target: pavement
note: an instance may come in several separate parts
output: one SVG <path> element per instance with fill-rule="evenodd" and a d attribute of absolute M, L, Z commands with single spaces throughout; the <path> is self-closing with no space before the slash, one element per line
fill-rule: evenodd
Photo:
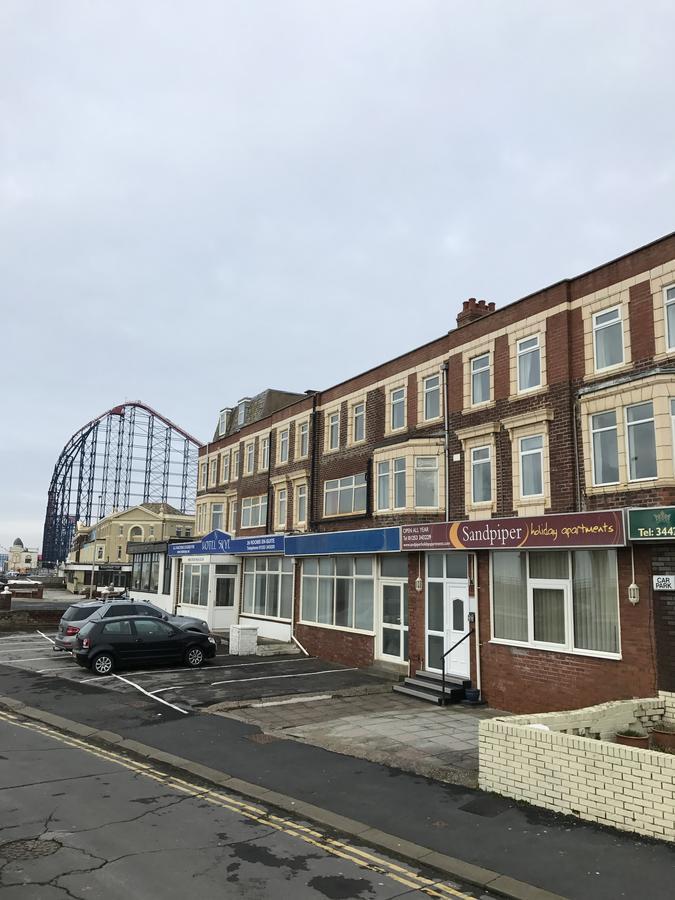
<path fill-rule="evenodd" d="M 241 803 L 231 794 L 217 791 L 132 760 L 118 751 L 83 746 L 45 726 L 0 714 L 0 786 L 4 810 L 0 826 L 0 889 L 4 900 L 102 897 L 113 900 L 137 897 L 181 900 L 190 895 L 258 899 L 262 897 L 325 898 L 363 897 L 372 900 L 428 896 L 490 900 L 496 897 L 461 881 L 439 878 L 433 870 L 419 864 L 403 865 L 389 853 L 375 853 L 360 840 L 345 840 L 335 832 L 295 816 L 280 816 L 262 804 Z"/>
<path fill-rule="evenodd" d="M 501 711 L 485 708 L 469 708 L 459 705 L 442 708 L 388 691 L 388 693 L 318 699 L 310 701 L 268 705 L 261 703 L 221 713 L 258 727 L 267 735 L 301 741 L 326 749 L 384 764 L 446 782 L 476 787 L 478 770 L 478 725 L 481 720 L 502 715 Z"/>
<path fill-rule="evenodd" d="M 541 900 L 552 895 L 582 900 L 606 900 L 644 895 L 656 900 L 672 896 L 673 847 L 564 817 L 459 785 L 445 784 L 388 766 L 265 733 L 257 725 L 220 715 L 158 703 L 157 698 L 132 690 L 104 690 L 93 682 L 77 681 L 25 669 L 24 664 L 0 665 L 0 690 L 6 706 L 25 704 L 19 711 L 85 735 L 88 741 L 103 742 L 198 775 L 241 796 L 251 797 L 322 823 L 405 858 L 420 861 L 450 876 L 462 877 L 491 891 L 526 900 Z"/>

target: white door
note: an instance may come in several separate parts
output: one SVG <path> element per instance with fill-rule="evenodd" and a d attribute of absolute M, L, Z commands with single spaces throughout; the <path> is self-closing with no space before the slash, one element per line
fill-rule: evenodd
<path fill-rule="evenodd" d="M 234 564 L 215 565 L 213 607 L 213 617 L 211 627 L 216 630 L 228 628 L 234 623 L 235 618 L 238 576 L 238 565 Z"/>
<path fill-rule="evenodd" d="M 381 582 L 381 618 L 379 642 L 380 656 L 386 659 L 399 662 L 405 662 L 408 658 L 408 586 L 406 582 Z"/>
<path fill-rule="evenodd" d="M 468 585 L 466 579 L 460 580 L 449 580 L 445 582 L 444 598 L 445 602 L 444 619 L 445 626 L 444 641 L 444 651 L 449 651 L 451 647 L 455 647 L 445 658 L 445 673 L 464 678 L 470 678 L 470 637 L 457 644 L 469 632 L 468 617 L 469 608 Z"/>

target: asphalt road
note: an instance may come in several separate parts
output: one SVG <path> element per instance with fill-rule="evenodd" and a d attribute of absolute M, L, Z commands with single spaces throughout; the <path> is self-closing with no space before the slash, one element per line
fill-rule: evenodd
<path fill-rule="evenodd" d="M 492 898 L 456 882 L 440 881 L 432 872 L 416 869 L 305 822 L 296 821 L 222 791 L 214 791 L 110 751 L 82 747 L 76 740 L 53 733 L 47 727 L 3 715 L 0 719 L 0 892 L 4 900 L 49 900 L 55 898 L 120 900 L 204 896 L 247 898 L 366 898 L 372 900 L 400 897 Z"/>

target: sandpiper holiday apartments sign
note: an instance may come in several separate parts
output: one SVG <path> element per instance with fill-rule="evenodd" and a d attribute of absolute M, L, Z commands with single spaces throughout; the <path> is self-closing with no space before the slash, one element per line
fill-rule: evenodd
<path fill-rule="evenodd" d="M 625 545 L 625 536 L 622 510 L 530 516 L 402 526 L 401 550 L 454 550 L 538 548 L 560 549 L 571 548 L 619 546 Z"/>

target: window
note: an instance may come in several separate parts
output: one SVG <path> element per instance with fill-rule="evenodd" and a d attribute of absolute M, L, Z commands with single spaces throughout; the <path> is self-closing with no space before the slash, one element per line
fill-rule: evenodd
<path fill-rule="evenodd" d="M 256 559 L 248 558 L 244 560 L 244 583 L 242 607 L 243 613 L 287 620 L 292 619 L 293 603 L 293 562 L 291 558 L 261 557 Z"/>
<path fill-rule="evenodd" d="M 299 524 L 304 524 L 307 520 L 307 486 L 303 484 L 297 486 L 296 490 L 295 505 L 295 510 L 296 522 Z"/>
<path fill-rule="evenodd" d="M 544 491 L 543 482 L 543 435 L 520 438 L 519 442 L 520 450 L 520 488 L 521 498 L 543 496 Z"/>
<path fill-rule="evenodd" d="M 354 405 L 352 410 L 353 424 L 353 431 L 352 438 L 354 443 L 365 440 L 365 403 L 359 403 Z"/>
<path fill-rule="evenodd" d="M 154 537 L 155 531 L 154 526 L 150 526 L 149 529 L 149 537 L 152 538 Z"/>
<path fill-rule="evenodd" d="M 541 386 L 541 359 L 539 335 L 519 340 L 517 344 L 517 370 L 518 392 L 524 392 L 535 389 Z"/>
<path fill-rule="evenodd" d="M 279 432 L 279 463 L 286 463 L 289 458 L 289 429 L 286 428 Z"/>
<path fill-rule="evenodd" d="M 675 285 L 665 289 L 665 303 L 666 335 L 667 347 L 670 351 L 675 348 Z"/>
<path fill-rule="evenodd" d="M 232 450 L 232 467 L 231 476 L 233 480 L 237 480 L 239 476 L 239 449 Z"/>
<path fill-rule="evenodd" d="M 117 548 L 117 560 L 121 560 L 122 556 L 122 548 L 123 547 L 119 546 Z"/>
<path fill-rule="evenodd" d="M 163 577 L 162 592 L 165 596 L 171 593 L 171 582 L 172 564 L 172 560 L 168 555 L 164 557 L 164 564 Z"/>
<path fill-rule="evenodd" d="M 153 593 L 157 593 L 159 588 L 159 566 L 161 554 L 157 553 L 147 553 L 143 554 L 134 554 L 133 558 L 131 578 L 131 586 L 133 590 Z M 132 608 L 130 615 L 134 612 Z M 125 612 L 119 614 L 128 614 Z"/>
<path fill-rule="evenodd" d="M 571 551 L 492 552 L 493 628 L 494 639 L 512 641 L 550 648 L 596 653 L 618 654 L 619 649 L 618 589 L 615 551 L 590 549 Z"/>
<path fill-rule="evenodd" d="M 620 306 L 598 313 L 593 316 L 593 326 L 595 361 L 596 371 L 622 364 L 624 360 L 623 337 L 623 331 Z"/>
<path fill-rule="evenodd" d="M 630 481 L 657 478 L 657 473 L 656 447 L 653 402 L 647 402 L 627 407 L 626 412 L 629 468 L 629 477 Z"/>
<path fill-rule="evenodd" d="M 222 454 L 221 461 L 221 479 L 223 483 L 227 483 L 229 481 L 230 473 L 230 452 L 228 451 Z"/>
<path fill-rule="evenodd" d="M 404 456 L 390 461 L 389 460 L 378 463 L 377 470 L 377 510 L 398 509 L 406 508 L 406 460 Z M 393 481 L 390 477 L 393 471 Z"/>
<path fill-rule="evenodd" d="M 249 475 L 254 472 L 255 464 L 254 455 L 255 457 L 255 446 L 254 442 L 251 442 L 246 445 L 245 454 L 246 464 L 246 473 Z"/>
<path fill-rule="evenodd" d="M 227 429 L 229 409 L 225 409 L 220 412 L 219 416 L 218 431 L 218 435 L 220 436 L 224 435 Z"/>
<path fill-rule="evenodd" d="M 406 419 L 405 410 L 405 387 L 393 389 L 390 393 L 391 431 L 404 428 Z"/>
<path fill-rule="evenodd" d="M 490 401 L 490 355 L 487 353 L 471 359 L 471 403 L 474 405 Z"/>
<path fill-rule="evenodd" d="M 200 534 L 206 532 L 206 514 L 207 508 L 206 504 L 200 504 L 197 508 L 197 529 Z"/>
<path fill-rule="evenodd" d="M 200 464 L 200 487 L 204 490 L 207 486 L 207 464 L 208 463 L 204 462 Z"/>
<path fill-rule="evenodd" d="M 97 559 L 99 560 L 103 559 L 104 551 L 104 547 L 100 545 L 97 549 Z M 30 558 L 26 561 L 30 562 Z"/>
<path fill-rule="evenodd" d="M 230 533 L 236 533 L 237 517 L 237 503 L 235 500 L 231 500 L 229 504 L 229 529 Z"/>
<path fill-rule="evenodd" d="M 249 401 L 246 399 L 239 402 L 238 406 L 237 417 L 237 423 L 240 428 L 243 425 L 245 421 L 248 409 Z"/>
<path fill-rule="evenodd" d="M 364 473 L 337 479 L 326 481 L 324 485 L 324 515 L 331 516 L 361 512 L 366 512 L 366 478 Z"/>
<path fill-rule="evenodd" d="M 170 624 L 155 620 L 151 621 L 142 619 L 134 621 L 134 626 L 137 636 L 150 640 L 163 640 L 172 636 L 177 631 Z"/>
<path fill-rule="evenodd" d="M 386 510 L 390 508 L 390 462 L 388 461 L 379 462 L 377 466 L 377 510 Z"/>
<path fill-rule="evenodd" d="M 267 517 L 267 495 L 246 498 L 242 500 L 241 519 L 241 528 L 248 528 L 265 526 Z"/>
<path fill-rule="evenodd" d="M 208 595 L 209 573 L 209 566 L 206 564 L 201 565 L 197 564 L 189 564 L 183 563 L 183 580 L 181 596 L 181 603 L 189 605 L 207 605 Z"/>
<path fill-rule="evenodd" d="M 308 456 L 309 448 L 309 422 L 302 422 L 298 427 L 298 454 L 299 458 L 304 458 Z"/>
<path fill-rule="evenodd" d="M 492 479 L 491 448 L 488 446 L 471 448 L 471 479 L 472 487 L 471 492 L 472 502 L 473 504 L 488 502 L 492 501 Z"/>
<path fill-rule="evenodd" d="M 223 526 L 223 503 L 218 503 L 211 506 L 211 530 L 222 530 Z"/>
<path fill-rule="evenodd" d="M 434 375 L 424 379 L 423 385 L 424 401 L 424 420 L 426 421 L 438 418 L 441 414 L 440 397 L 440 375 Z"/>
<path fill-rule="evenodd" d="M 414 465 L 415 469 L 415 507 L 437 508 L 439 497 L 438 468 L 438 459 L 434 457 L 415 457 Z"/>
<path fill-rule="evenodd" d="M 373 631 L 373 605 L 374 589 L 372 556 L 341 556 L 304 559 L 302 565 L 302 586 L 301 619 L 306 622 L 351 629 Z"/>
<path fill-rule="evenodd" d="M 126 635 L 131 636 L 132 632 L 130 621 L 126 620 L 121 621 L 105 623 L 100 631 L 104 635 Z"/>
<path fill-rule="evenodd" d="M 278 490 L 277 497 L 277 525 L 285 528 L 287 520 L 287 489 L 283 488 Z"/>
<path fill-rule="evenodd" d="M 260 444 L 260 461 L 259 466 L 262 471 L 266 471 L 269 467 L 269 450 L 270 440 L 269 436 L 261 437 Z"/>
<path fill-rule="evenodd" d="M 210 461 L 210 472 L 209 481 L 211 485 L 215 485 L 217 482 L 217 474 L 218 464 L 217 458 Z"/>
<path fill-rule="evenodd" d="M 120 536 L 123 535 L 124 531 L 124 526 L 120 525 L 119 527 L 118 525 L 118 533 Z"/>
<path fill-rule="evenodd" d="M 339 441 L 340 419 L 339 412 L 336 412 L 329 415 L 328 420 L 328 450 L 335 450 L 339 448 Z"/>
<path fill-rule="evenodd" d="M 590 416 L 593 463 L 593 485 L 616 484 L 619 480 L 617 424 L 616 412 L 614 410 Z"/>

